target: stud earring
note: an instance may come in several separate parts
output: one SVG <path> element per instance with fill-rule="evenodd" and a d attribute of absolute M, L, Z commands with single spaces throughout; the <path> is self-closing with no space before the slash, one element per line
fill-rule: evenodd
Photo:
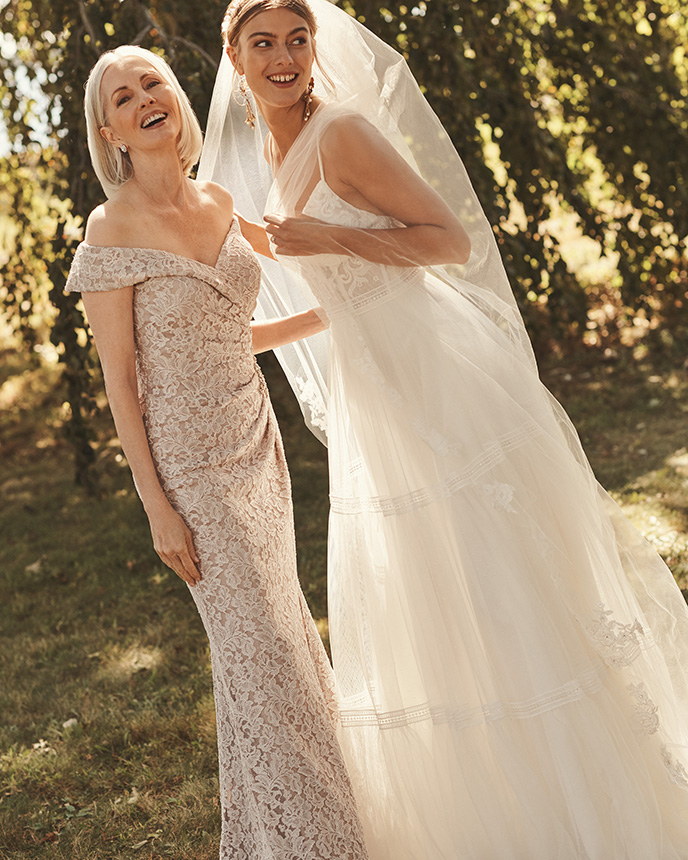
<path fill-rule="evenodd" d="M 239 89 L 243 97 L 246 110 L 246 116 L 245 123 L 253 129 L 255 128 L 255 120 L 256 118 L 250 102 L 249 92 L 245 78 L 242 74 L 239 84 Z"/>
<path fill-rule="evenodd" d="M 306 90 L 304 94 L 305 108 L 303 118 L 304 123 L 308 121 L 311 115 L 311 110 L 312 94 L 314 87 L 314 79 L 315 78 L 311 77 Z"/>
<path fill-rule="evenodd" d="M 127 147 L 125 144 L 121 144 L 120 146 L 120 150 L 124 153 L 128 152 Z"/>

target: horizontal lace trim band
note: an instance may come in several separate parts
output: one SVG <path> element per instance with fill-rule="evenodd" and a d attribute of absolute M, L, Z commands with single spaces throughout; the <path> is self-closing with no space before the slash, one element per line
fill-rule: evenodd
<path fill-rule="evenodd" d="M 339 718 L 344 729 L 360 726 L 374 726 L 382 730 L 386 730 L 431 720 L 434 724 L 448 724 L 461 729 L 505 718 L 518 719 L 529 719 L 597 692 L 603 687 L 596 669 L 588 669 L 579 678 L 549 693 L 519 702 L 496 702 L 471 708 L 460 709 L 432 706 L 426 703 L 410 708 L 378 713 L 373 709 L 353 709 L 339 708 Z"/>
<path fill-rule="evenodd" d="M 445 480 L 427 487 L 396 496 L 358 497 L 330 496 L 331 512 L 349 515 L 363 513 L 381 513 L 387 516 L 406 512 L 450 496 L 457 491 L 476 482 L 479 477 L 491 469 L 504 459 L 506 453 L 525 444 L 535 436 L 542 432 L 541 427 L 534 422 L 529 422 L 516 430 L 505 434 L 496 439 L 464 469 L 449 475 Z"/>

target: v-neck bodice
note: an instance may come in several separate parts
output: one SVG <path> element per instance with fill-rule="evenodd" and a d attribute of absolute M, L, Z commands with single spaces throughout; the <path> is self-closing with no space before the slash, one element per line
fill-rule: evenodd
<path fill-rule="evenodd" d="M 76 251 L 66 289 L 83 292 L 104 292 L 134 286 L 133 317 L 139 394 L 151 448 L 163 476 L 168 478 L 192 468 L 221 462 L 245 444 L 247 431 L 264 405 L 265 394 L 253 354 L 250 324 L 260 285 L 260 267 L 235 218 L 226 236 L 214 266 L 161 249 L 93 246 L 83 242 Z M 203 428 L 201 433 L 189 433 L 189 427 Z"/>

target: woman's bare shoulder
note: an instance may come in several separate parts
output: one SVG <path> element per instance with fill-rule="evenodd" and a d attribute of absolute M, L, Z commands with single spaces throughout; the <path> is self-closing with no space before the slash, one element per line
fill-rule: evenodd
<path fill-rule="evenodd" d="M 87 220 L 84 239 L 87 244 L 107 247 L 125 245 L 127 236 L 131 231 L 131 209 L 123 204 L 121 200 L 114 197 L 93 209 Z"/>
<path fill-rule="evenodd" d="M 374 153 L 389 146 L 382 135 L 371 122 L 361 115 L 352 111 L 348 111 L 337 114 L 331 119 L 321 135 L 319 146 L 322 155 L 336 162 L 341 160 L 345 163 L 355 163 L 362 157 L 369 157 Z"/>
<path fill-rule="evenodd" d="M 233 199 L 231 193 L 224 187 L 214 182 L 207 180 L 195 181 L 200 194 L 225 209 L 233 210 Z"/>

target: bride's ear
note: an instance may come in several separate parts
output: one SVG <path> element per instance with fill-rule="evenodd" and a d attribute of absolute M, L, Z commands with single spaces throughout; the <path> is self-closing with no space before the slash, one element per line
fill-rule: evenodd
<path fill-rule="evenodd" d="M 239 75 L 244 75 L 243 65 L 239 62 L 238 53 L 236 47 L 231 45 L 226 45 L 225 50 L 228 57 L 233 66 Z"/>

